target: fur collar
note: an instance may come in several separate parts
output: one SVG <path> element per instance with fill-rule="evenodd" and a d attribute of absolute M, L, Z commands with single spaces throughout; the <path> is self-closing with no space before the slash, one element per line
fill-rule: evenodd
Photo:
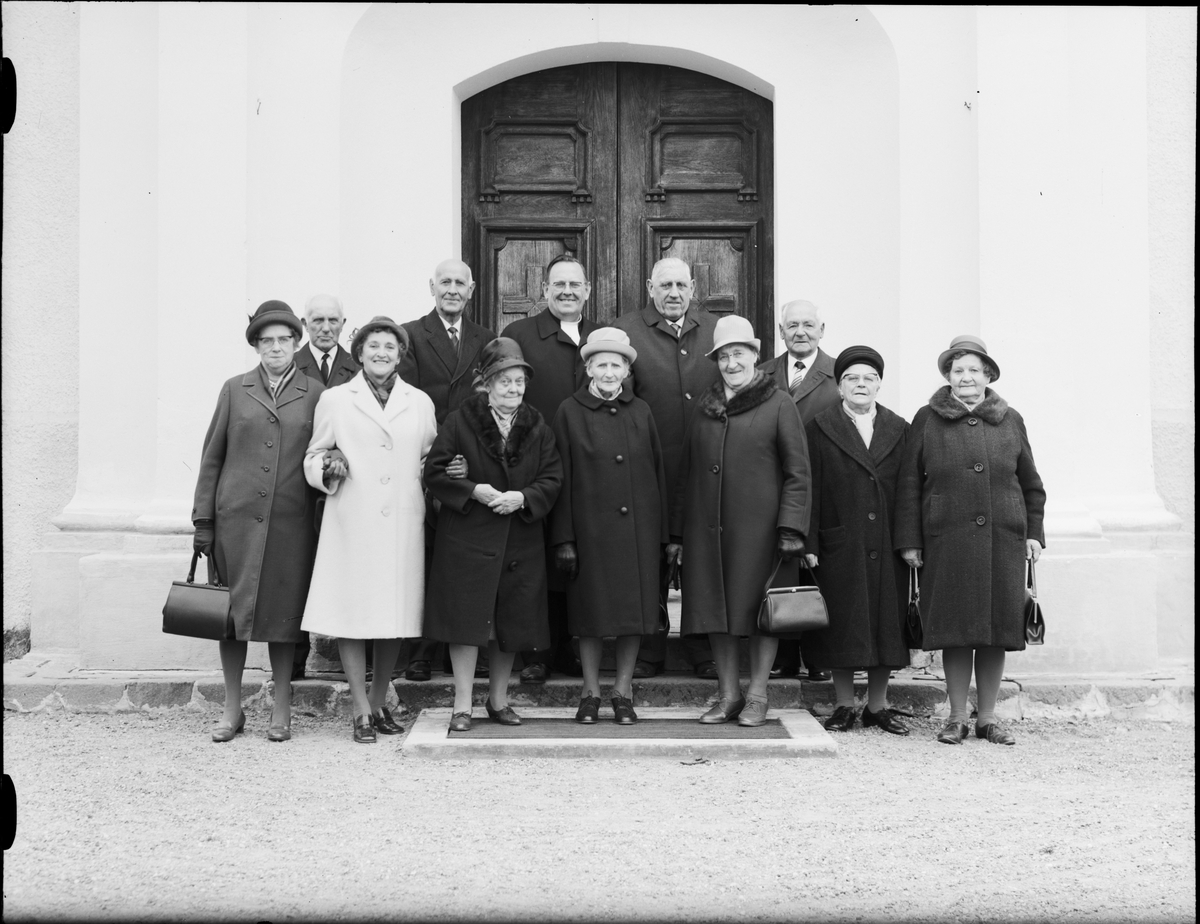
<path fill-rule="evenodd" d="M 971 412 L 957 399 L 952 395 L 950 386 L 946 385 L 936 391 L 929 401 L 929 406 L 942 418 L 953 421 L 970 415 L 979 417 L 993 425 L 999 425 L 1008 411 L 1008 403 L 990 388 L 985 388 L 985 397 Z"/>
<path fill-rule="evenodd" d="M 538 411 L 527 403 L 522 403 L 518 409 L 506 444 L 501 435 L 497 424 L 490 410 L 486 393 L 476 393 L 463 401 L 460 407 L 464 419 L 479 438 L 486 454 L 499 463 L 510 468 L 518 463 L 533 433 L 542 420 Z"/>
<path fill-rule="evenodd" d="M 762 404 L 778 389 L 772 377 L 758 369 L 749 384 L 741 391 L 737 393 L 726 404 L 724 380 L 720 378 L 703 395 L 700 402 L 700 408 L 707 416 L 718 420 L 752 410 Z"/>

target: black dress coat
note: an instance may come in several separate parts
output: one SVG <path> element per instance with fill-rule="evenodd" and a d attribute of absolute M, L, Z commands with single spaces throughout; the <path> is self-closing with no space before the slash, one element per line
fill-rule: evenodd
<path fill-rule="evenodd" d="M 914 417 L 897 490 L 895 549 L 922 548 L 921 602 L 925 650 L 965 647 L 997 647 L 1009 650 L 1025 649 L 1023 612 L 1026 539 L 1036 539 L 1044 546 L 1043 518 L 1046 495 L 1032 456 L 1023 418 L 989 387 L 982 402 L 970 411 L 952 395 L 949 386 L 942 387 Z"/>
<path fill-rule="evenodd" d="M 841 405 L 842 398 L 834 378 L 834 359 L 819 348 L 801 383 L 794 401 L 805 427 L 826 409 Z M 762 364 L 758 368 L 772 376 L 780 390 L 789 394 L 791 354 L 785 352 L 779 356 Z"/>
<path fill-rule="evenodd" d="M 427 586 L 424 637 L 444 642 L 485 647 L 493 632 L 503 652 L 545 650 L 550 642 L 546 596 L 546 558 L 543 522 L 561 491 L 562 469 L 553 434 L 536 410 L 524 403 L 519 407 L 507 443 L 502 439 L 485 394 L 474 394 L 447 417 L 426 460 L 425 479 L 429 491 L 441 502 L 430 576 Z M 520 490 L 525 497 L 525 507 L 510 515 L 500 515 L 470 496 L 479 483 L 490 484 L 499 491 Z M 446 465 L 459 453 L 468 463 L 469 477 L 455 480 L 445 474 Z"/>
<path fill-rule="evenodd" d="M 460 350 L 456 353 L 443 323 L 435 309 L 425 316 L 402 325 L 410 337 L 410 347 L 400 362 L 399 375 L 407 383 L 425 392 L 433 401 L 438 425 L 468 397 L 474 394 L 473 378 L 483 346 L 496 337 L 492 331 L 465 318 L 461 320 Z"/>
<path fill-rule="evenodd" d="M 830 627 L 803 635 L 804 662 L 819 668 L 864 669 L 881 666 L 901 669 L 910 663 L 903 630 L 907 601 L 908 567 L 893 549 L 895 494 L 909 426 L 905 420 L 878 403 L 869 450 L 841 403 L 822 412 L 806 428 L 813 489 L 807 552 L 818 556 L 817 580 L 829 611 Z"/>
<path fill-rule="evenodd" d="M 575 542 L 580 566 L 576 580 L 567 582 L 568 628 L 572 636 L 603 637 L 650 634 L 659 626 L 659 574 L 662 545 L 667 542 L 667 501 L 663 456 L 650 407 L 625 387 L 615 400 L 603 401 L 584 387 L 561 405 L 552 425 L 563 466 L 562 490 L 550 516 L 550 545 Z"/>
<path fill-rule="evenodd" d="M 685 314 L 681 336 L 677 339 L 666 321 L 652 304 L 640 312 L 622 315 L 612 325 L 626 332 L 638 356 L 626 385 L 651 408 L 663 447 L 668 493 L 674 495 L 686 432 L 701 397 L 720 377 L 716 364 L 705 355 L 712 347 L 717 316 L 693 303 Z"/>
<path fill-rule="evenodd" d="M 775 564 L 779 527 L 789 528 L 803 536 L 809 531 L 810 475 L 805 433 L 793 401 L 767 376 L 760 373 L 726 404 L 723 382 L 718 382 L 703 395 L 687 436 L 670 518 L 670 535 L 683 538 L 681 634 L 726 633 L 743 637 L 759 634 L 756 622 L 768 579 Z M 772 586 L 795 586 L 798 578 L 798 562 L 790 561 L 780 567 Z"/>
<path fill-rule="evenodd" d="M 349 381 L 356 375 L 361 368 L 348 351 L 339 344 L 335 351 L 331 351 L 329 382 L 324 386 L 331 388 Z M 297 349 L 295 360 L 299 371 L 318 382 L 322 382 L 320 366 L 312 353 L 308 340 Z"/>
<path fill-rule="evenodd" d="M 220 579 L 230 587 L 230 604 L 237 640 L 288 643 L 298 642 L 317 544 L 314 523 L 317 493 L 306 481 L 302 463 L 312 435 L 315 408 L 324 386 L 297 371 L 274 401 L 264 380 L 260 365 L 225 382 L 204 441 L 191 520 L 213 520 L 215 535 L 212 558 Z"/>

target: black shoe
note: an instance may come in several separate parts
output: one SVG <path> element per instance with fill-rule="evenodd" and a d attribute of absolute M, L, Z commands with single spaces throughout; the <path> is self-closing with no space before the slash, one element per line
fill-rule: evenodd
<path fill-rule="evenodd" d="M 550 670 L 547 665 L 540 663 L 533 663 L 525 667 L 520 674 L 520 683 L 543 684 L 550 678 Z"/>
<path fill-rule="evenodd" d="M 964 723 L 960 723 L 948 721 L 938 734 L 936 740 L 941 743 L 950 744 L 960 744 L 969 735 L 969 727 Z"/>
<path fill-rule="evenodd" d="M 600 698 L 596 696 L 582 696 L 579 707 L 575 717 L 575 721 L 581 724 L 595 724 L 598 720 L 598 714 L 601 703 Z"/>
<path fill-rule="evenodd" d="M 377 739 L 371 715 L 365 714 L 356 717 L 353 721 L 353 740 L 358 743 L 375 743 Z"/>
<path fill-rule="evenodd" d="M 694 666 L 694 673 L 697 678 L 714 680 L 718 679 L 717 671 L 715 661 L 710 660 L 700 662 Z"/>
<path fill-rule="evenodd" d="M 1015 745 L 1015 740 L 1014 736 L 997 722 L 993 722 L 982 726 L 976 724 L 975 734 L 977 738 L 984 739 L 994 744 L 1009 745 Z"/>
<path fill-rule="evenodd" d="M 829 731 L 847 732 L 853 728 L 856 718 L 854 707 L 839 706 L 835 710 L 831 717 L 825 721 L 824 728 Z"/>
<path fill-rule="evenodd" d="M 876 713 L 872 713 L 869 708 L 864 708 L 861 715 L 861 723 L 864 728 L 876 726 L 891 734 L 898 735 L 909 735 L 909 729 L 897 716 L 893 710 L 885 707 Z"/>
<path fill-rule="evenodd" d="M 429 661 L 425 660 L 417 660 L 410 662 L 404 672 L 404 679 L 411 681 L 422 682 L 431 680 L 431 666 Z"/>
<path fill-rule="evenodd" d="M 373 725 L 377 732 L 387 735 L 403 734 L 404 729 L 394 721 L 389 711 L 386 707 L 382 707 L 373 711 L 372 715 Z"/>
<path fill-rule="evenodd" d="M 468 712 L 459 712 L 453 714 L 448 727 L 449 731 L 461 732 L 470 731 L 472 722 L 471 714 Z"/>
<path fill-rule="evenodd" d="M 632 676 L 636 679 L 645 679 L 654 677 L 660 673 L 663 665 L 659 663 L 638 659 L 635 664 Z"/>
<path fill-rule="evenodd" d="M 474 678 L 489 678 L 489 668 L 487 664 L 477 664 L 474 671 Z"/>
<path fill-rule="evenodd" d="M 811 682 L 826 682 L 831 681 L 832 677 L 831 671 L 827 670 L 821 670 L 813 668 L 809 668 L 805 677 L 805 679 Z"/>
<path fill-rule="evenodd" d="M 500 724 L 508 726 L 515 726 L 521 724 L 521 720 L 509 704 L 498 710 L 494 709 L 491 704 L 490 697 L 485 702 L 487 715 L 494 721 Z"/>
<path fill-rule="evenodd" d="M 631 700 L 619 694 L 614 693 L 611 700 L 616 724 L 623 725 L 632 725 L 637 723 L 637 716 Z"/>
<path fill-rule="evenodd" d="M 799 667 L 794 665 L 776 665 L 770 671 L 768 676 L 772 679 L 788 679 L 797 677 L 799 673 Z"/>

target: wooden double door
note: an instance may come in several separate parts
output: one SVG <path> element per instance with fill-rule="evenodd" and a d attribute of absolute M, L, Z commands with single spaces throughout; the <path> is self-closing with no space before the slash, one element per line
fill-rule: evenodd
<path fill-rule="evenodd" d="M 773 343 L 772 238 L 772 104 L 746 89 L 686 69 L 642 64 L 600 63 L 553 69 L 515 78 L 478 94 L 462 103 L 463 255 L 471 264 L 476 278 L 475 319 L 499 333 L 509 322 L 542 310 L 543 269 L 552 257 L 569 250 L 584 264 L 593 289 L 585 314 L 598 323 L 610 322 L 620 314 L 639 311 L 648 304 L 645 282 L 656 260 L 676 256 L 691 265 L 697 301 L 713 312 L 738 314 L 751 319 L 769 357 Z"/>

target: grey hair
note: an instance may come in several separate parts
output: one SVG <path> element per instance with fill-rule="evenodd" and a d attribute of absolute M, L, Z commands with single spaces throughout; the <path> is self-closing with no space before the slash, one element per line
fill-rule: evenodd
<path fill-rule="evenodd" d="M 322 293 L 318 293 L 310 297 L 305 304 L 305 316 L 306 320 L 310 318 L 312 313 L 314 302 L 319 299 L 329 299 L 333 301 L 336 306 L 338 312 L 344 319 L 345 315 L 341 300 L 336 296 Z"/>
<path fill-rule="evenodd" d="M 686 270 L 690 280 L 692 277 L 691 272 L 691 268 L 686 261 L 676 257 L 668 257 L 658 260 L 653 266 L 650 278 L 652 282 L 659 274 L 660 270 L 676 264 Z"/>
<path fill-rule="evenodd" d="M 810 309 L 818 323 L 825 323 L 820 308 L 814 303 L 810 301 L 801 299 L 802 300 L 794 300 L 784 304 L 780 310 L 780 323 L 785 325 L 788 312 L 793 307 Z"/>

